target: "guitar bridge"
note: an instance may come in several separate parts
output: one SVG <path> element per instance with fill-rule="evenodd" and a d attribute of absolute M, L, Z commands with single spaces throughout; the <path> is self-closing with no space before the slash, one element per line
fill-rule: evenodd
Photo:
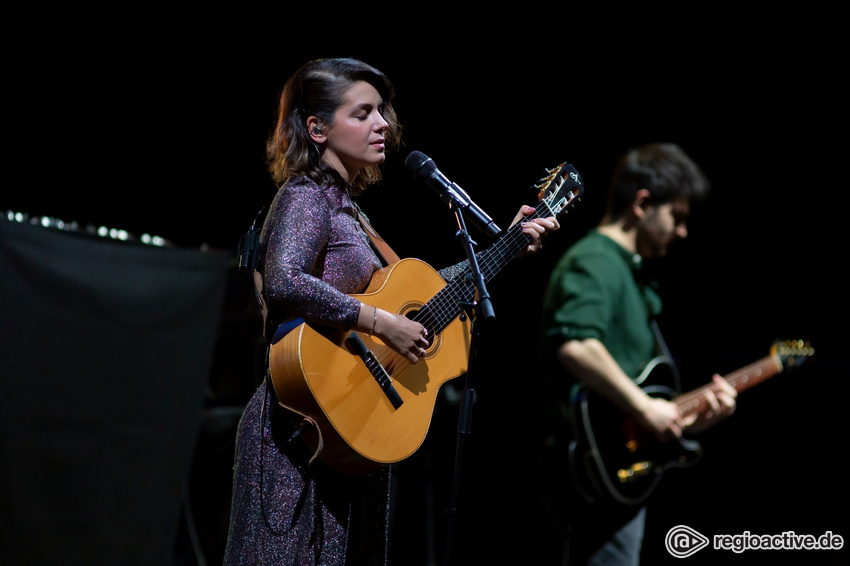
<path fill-rule="evenodd" d="M 365 344 L 356 332 L 352 332 L 346 339 L 346 343 L 351 351 L 360 357 L 364 362 L 367 368 L 379 385 L 395 409 L 397 409 L 404 403 L 392 384 L 391 378 L 383 366 L 382 366 L 373 352 L 367 348 Z"/>

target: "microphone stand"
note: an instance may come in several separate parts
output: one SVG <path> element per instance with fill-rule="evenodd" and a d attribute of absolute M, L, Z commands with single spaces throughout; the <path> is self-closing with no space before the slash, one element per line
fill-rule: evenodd
<path fill-rule="evenodd" d="M 451 191 L 447 191 L 451 200 L 449 204 L 455 214 L 459 229 L 457 236 L 461 241 L 469 261 L 472 278 L 476 288 L 475 299 L 472 303 L 463 303 L 462 307 L 471 313 L 472 325 L 469 359 L 466 375 L 466 384 L 461 398 L 458 421 L 457 440 L 450 507 L 447 511 L 447 534 L 445 546 L 445 566 L 449 566 L 451 562 L 454 528 L 460 489 L 463 454 L 466 439 L 471 433 L 472 410 L 474 401 L 473 372 L 477 351 L 477 345 L 480 334 L 479 324 L 480 320 L 488 321 L 495 318 L 491 300 L 478 264 L 474 249 L 475 242 L 471 239 L 467 231 L 462 211 L 468 204 L 459 199 Z"/>

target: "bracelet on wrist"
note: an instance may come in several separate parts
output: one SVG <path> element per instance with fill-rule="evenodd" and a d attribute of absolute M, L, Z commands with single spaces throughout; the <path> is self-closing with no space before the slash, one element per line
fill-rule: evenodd
<path fill-rule="evenodd" d="M 373 319 L 371 328 L 367 336 L 370 339 L 375 329 L 375 327 L 377 320 L 377 309 L 374 305 L 373 308 Z"/>

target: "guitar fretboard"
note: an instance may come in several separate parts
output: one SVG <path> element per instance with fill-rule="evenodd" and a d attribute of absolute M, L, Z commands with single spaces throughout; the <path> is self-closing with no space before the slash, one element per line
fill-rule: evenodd
<path fill-rule="evenodd" d="M 440 333 L 462 312 L 464 305 L 471 304 L 475 299 L 476 289 L 471 268 L 467 266 L 465 270 L 445 286 L 414 315 L 413 319 L 423 324 L 432 336 Z M 488 249 L 475 255 L 485 283 L 493 279 L 501 269 L 531 242 L 531 237 L 522 231 L 521 221 L 509 227 Z M 547 217 L 556 216 L 545 199 L 537 204 L 534 212 L 525 217 L 526 221 Z"/>
<path fill-rule="evenodd" d="M 772 355 L 759 360 L 724 377 L 739 393 L 759 383 L 780 372 L 782 368 L 781 364 L 776 356 Z M 683 417 L 691 414 L 705 412 L 709 407 L 706 401 L 706 394 L 710 391 L 714 392 L 719 388 L 715 383 L 710 383 L 676 398 L 675 401 Z"/>
<path fill-rule="evenodd" d="M 799 364 L 813 354 L 814 350 L 806 342 L 798 341 L 789 341 L 783 345 L 775 344 L 771 354 L 723 377 L 739 392 L 744 391 L 791 367 Z M 708 409 L 706 394 L 710 391 L 714 392 L 718 391 L 718 386 L 713 382 L 677 397 L 674 401 L 683 416 L 704 412 Z"/>

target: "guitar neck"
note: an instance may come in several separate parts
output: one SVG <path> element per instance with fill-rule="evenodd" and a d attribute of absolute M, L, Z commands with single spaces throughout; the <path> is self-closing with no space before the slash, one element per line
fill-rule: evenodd
<path fill-rule="evenodd" d="M 414 318 L 428 328 L 431 333 L 438 334 L 460 314 L 464 305 L 474 301 L 476 289 L 471 273 L 471 267 L 467 266 L 463 272 L 451 281 L 423 306 Z M 485 283 L 491 281 L 503 268 L 509 262 L 530 243 L 532 237 L 522 232 L 521 221 L 511 226 L 487 249 L 476 255 L 478 265 Z M 533 212 L 524 218 L 530 220 L 554 215 L 545 201 L 540 201 Z"/>
<path fill-rule="evenodd" d="M 521 221 L 509 227 L 507 231 L 488 248 L 478 256 L 478 263 L 485 282 L 490 281 L 504 266 L 521 252 L 531 241 L 532 237 L 522 232 Z M 538 204 L 534 212 L 523 219 L 527 221 L 555 215 L 548 208 L 547 204 L 544 200 Z M 466 271 L 462 277 L 466 278 Z M 474 287 L 470 290 L 474 292 Z"/>
<path fill-rule="evenodd" d="M 754 386 L 781 372 L 783 368 L 781 361 L 777 355 L 772 354 L 725 376 L 723 378 L 739 392 L 741 392 Z M 716 392 L 719 388 L 713 382 L 675 398 L 675 402 L 683 416 L 705 412 L 709 407 L 705 400 L 708 392 Z"/>
<path fill-rule="evenodd" d="M 476 285 L 471 273 L 471 267 L 467 266 L 466 270 L 456 277 L 445 286 L 414 315 L 414 319 L 421 323 L 434 335 L 439 334 L 456 318 L 460 315 L 466 305 L 475 304 Z M 535 186 L 539 191 L 537 204 L 533 212 L 521 220 L 527 221 L 550 217 L 559 218 L 571 209 L 584 191 L 583 182 L 574 167 L 564 162 L 559 166 L 548 171 L 548 175 Z M 498 237 L 489 248 L 477 254 L 476 258 L 482 279 L 486 282 L 491 281 L 505 265 L 522 251 L 530 242 L 532 237 L 522 232 L 521 221 L 512 225 Z"/>

